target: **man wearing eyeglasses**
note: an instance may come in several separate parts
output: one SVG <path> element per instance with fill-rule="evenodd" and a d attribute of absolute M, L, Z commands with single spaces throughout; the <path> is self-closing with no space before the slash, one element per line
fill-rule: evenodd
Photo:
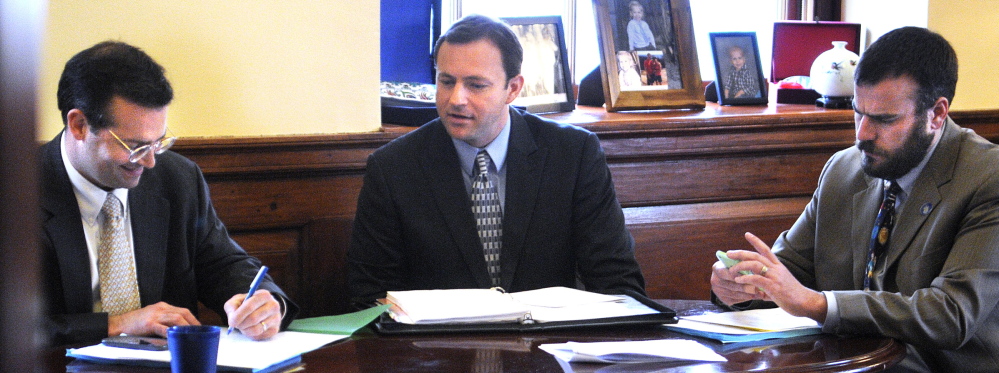
<path fill-rule="evenodd" d="M 43 241 L 48 332 L 53 344 L 99 341 L 103 337 L 122 334 L 166 336 L 166 328 L 176 325 L 197 325 L 198 302 L 228 318 L 228 323 L 252 339 L 267 339 L 291 322 L 298 309 L 268 276 L 250 299 L 245 295 L 261 264 L 233 242 L 213 208 L 206 183 L 199 168 L 192 161 L 167 150 L 176 139 L 166 127 L 166 113 L 174 94 L 161 66 L 142 51 L 123 42 L 103 42 L 81 52 L 67 62 L 58 86 L 58 105 L 66 128 L 42 149 Z"/>
<path fill-rule="evenodd" d="M 711 274 L 712 291 L 722 303 L 740 308 L 771 301 L 793 315 L 809 317 L 821 323 L 824 332 L 845 335 L 882 335 L 906 342 L 908 355 L 893 371 L 952 372 L 999 372 L 999 251 L 999 147 L 973 131 L 959 126 L 947 115 L 956 90 L 958 64 L 956 52 L 943 37 L 924 28 L 906 26 L 883 35 L 864 52 L 856 68 L 854 101 L 856 145 L 835 154 L 826 164 L 810 203 L 792 227 L 778 237 L 771 251 L 764 242 L 750 234 L 745 234 L 755 251 L 731 250 L 728 257 L 743 261 L 729 269 L 717 262 Z M 742 270 L 753 274 L 738 275 Z"/>

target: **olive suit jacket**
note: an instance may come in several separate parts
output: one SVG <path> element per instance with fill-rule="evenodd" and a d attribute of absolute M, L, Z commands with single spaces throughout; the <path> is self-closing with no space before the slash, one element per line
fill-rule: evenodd
<path fill-rule="evenodd" d="M 960 127 L 948 118 L 941 140 L 914 184 L 897 216 L 884 261 L 885 269 L 872 288 L 881 291 L 862 291 L 871 232 L 882 196 L 881 180 L 866 175 L 861 168 L 861 153 L 854 147 L 838 152 L 826 164 L 811 202 L 794 225 L 777 239 L 773 249 L 781 261 L 804 285 L 817 290 L 833 290 L 840 318 L 838 325 L 825 325 L 825 331 L 840 334 L 878 334 L 898 339 L 909 344 L 910 358 L 921 358 L 932 371 L 967 372 L 999 372 L 999 203 L 999 147 L 971 131 Z"/>

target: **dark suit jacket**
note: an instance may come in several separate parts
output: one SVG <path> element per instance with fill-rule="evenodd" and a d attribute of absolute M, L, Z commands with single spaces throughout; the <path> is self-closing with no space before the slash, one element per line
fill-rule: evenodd
<path fill-rule="evenodd" d="M 503 222 L 503 243 L 501 255 L 502 288 L 512 292 L 554 286 L 577 287 L 577 278 L 588 291 L 615 293 L 628 289 L 644 294 L 644 281 L 634 256 L 633 241 L 626 228 L 603 152 L 595 135 L 577 127 L 559 124 L 511 109 L 511 127 L 506 164 L 506 199 Z M 368 158 L 367 170 L 359 197 L 351 246 L 348 252 L 348 279 L 354 301 L 363 302 L 382 297 L 387 290 L 489 288 L 490 283 L 457 153 L 442 123 L 437 119 L 379 149 Z"/>
<path fill-rule="evenodd" d="M 162 301 L 174 306 L 187 308 L 197 316 L 198 300 L 224 317 L 223 304 L 234 295 L 246 292 L 260 265 L 258 260 L 249 256 L 231 239 L 212 206 L 207 185 L 198 167 L 191 161 L 175 153 L 169 151 L 156 156 L 156 167 L 145 170 L 138 185 L 129 191 L 129 200 L 137 274 L 142 307 Z M 61 157 L 61 134 L 42 148 L 42 156 L 43 264 L 49 335 L 53 344 L 97 341 L 107 336 L 108 318 L 107 313 L 93 313 L 93 297 L 89 259 L 78 203 Z M 285 298 L 288 308 L 281 327 L 286 327 L 294 317 L 298 309 L 268 276 L 260 287 Z"/>
<path fill-rule="evenodd" d="M 885 262 L 884 277 L 876 282 L 883 291 L 862 291 L 868 243 L 881 198 L 881 181 L 864 174 L 860 167 L 862 154 L 854 146 L 832 156 L 825 167 L 812 200 L 796 223 L 775 242 L 774 251 L 781 261 L 804 285 L 814 289 L 834 291 L 841 322 L 836 326 L 825 325 L 826 332 L 841 334 L 878 334 L 899 339 L 910 345 L 911 358 L 920 358 L 934 371 L 961 372 L 999 372 L 999 210 L 999 147 L 948 120 L 939 144 L 914 184 L 897 216 Z"/>

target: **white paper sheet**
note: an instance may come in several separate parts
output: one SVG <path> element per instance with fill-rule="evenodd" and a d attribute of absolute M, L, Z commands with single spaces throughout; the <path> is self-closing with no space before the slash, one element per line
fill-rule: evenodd
<path fill-rule="evenodd" d="M 349 335 L 336 335 L 292 332 L 288 331 L 282 332 L 265 341 L 254 341 L 237 332 L 227 335 L 223 329 L 219 344 L 218 365 L 227 367 L 246 368 L 256 370 L 266 368 L 272 365 L 316 349 L 332 342 L 349 337 Z M 101 344 L 81 348 L 68 350 L 69 356 L 79 355 L 112 360 L 141 360 L 170 363 L 170 351 L 150 351 L 111 347 Z"/>
<path fill-rule="evenodd" d="M 584 305 L 606 302 L 615 302 L 624 300 L 625 297 L 602 294 L 564 287 L 551 287 L 539 289 L 512 293 L 511 297 L 524 305 L 554 308 Z"/>
<path fill-rule="evenodd" d="M 531 312 L 533 319 L 541 322 L 582 320 L 615 317 L 619 317 L 652 314 L 659 312 L 644 305 L 636 300 L 626 297 L 624 301 L 602 302 L 559 307 L 549 307 L 531 306 Z"/>

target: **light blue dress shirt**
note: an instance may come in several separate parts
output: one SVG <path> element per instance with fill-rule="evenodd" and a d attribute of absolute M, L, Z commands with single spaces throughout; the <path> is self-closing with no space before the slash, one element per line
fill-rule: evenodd
<path fill-rule="evenodd" d="M 511 123 L 509 118 L 501 131 L 493 141 L 483 148 L 474 147 L 463 141 L 451 138 L 457 152 L 462 169 L 463 178 L 465 183 L 467 193 L 471 194 L 472 182 L 477 172 L 477 168 L 475 165 L 475 158 L 479 151 L 483 149 L 487 151 L 493 163 L 490 172 L 489 177 L 497 187 L 501 204 L 501 208 L 505 210 L 505 181 L 506 177 L 505 159 L 507 155 Z"/>

